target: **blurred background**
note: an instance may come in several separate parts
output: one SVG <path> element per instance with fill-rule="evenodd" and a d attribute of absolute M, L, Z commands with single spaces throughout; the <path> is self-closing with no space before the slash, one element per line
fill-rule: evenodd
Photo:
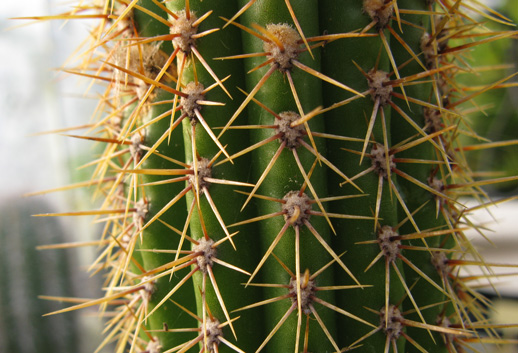
<path fill-rule="evenodd" d="M 88 218 L 34 218 L 32 214 L 92 208 L 90 196 L 80 190 L 47 194 L 28 198 L 24 194 L 53 188 L 88 179 L 88 171 L 80 168 L 92 151 L 92 144 L 53 134 L 32 136 L 38 133 L 82 124 L 88 121 L 95 109 L 95 88 L 87 90 L 88 81 L 69 77 L 51 68 L 60 68 L 77 46 L 88 34 L 89 21 L 51 21 L 22 26 L 30 21 L 8 20 L 13 17 L 57 14 L 69 10 L 68 2 L 49 0 L 0 1 L 0 148 L 1 154 L 0 192 L 0 352 L 29 353 L 93 352 L 101 340 L 102 323 L 95 308 L 49 317 L 41 317 L 45 313 L 64 307 L 59 303 L 37 299 L 37 295 L 70 296 L 92 298 L 99 296 L 100 278 L 90 278 L 85 270 L 95 256 L 95 249 L 89 248 L 62 250 L 35 250 L 39 245 L 96 239 L 97 230 Z M 475 233 L 469 234 L 489 262 L 518 263 L 518 207 L 514 201 L 497 206 L 491 214 L 483 210 L 472 215 L 474 221 L 484 223 L 488 228 L 486 235 L 493 241 L 494 246 Z M 470 118 L 477 132 L 494 140 L 518 140 L 518 87 L 506 90 L 498 89 L 490 91 L 479 103 L 485 113 L 471 114 Z M 517 70 L 518 56 L 518 39 L 500 41 L 489 50 L 485 47 L 476 48 L 471 54 L 480 64 L 491 68 L 480 73 L 479 85 L 492 82 Z M 504 276 L 498 293 L 486 287 L 481 289 L 486 295 L 496 298 L 495 306 L 490 315 L 499 323 L 518 322 L 518 279 Z M 500 148 L 472 154 L 473 162 L 486 171 L 505 170 L 497 176 L 518 175 L 518 147 L 504 152 Z M 490 5 L 518 24 L 518 0 L 487 1 Z M 518 195 L 518 183 L 507 183 L 501 186 L 486 188 L 495 199 Z M 518 339 L 518 329 L 509 329 L 504 331 L 507 337 Z M 506 57 L 507 67 L 494 67 L 501 57 Z M 502 348 L 506 352 L 518 352 L 517 345 Z"/>
<path fill-rule="evenodd" d="M 86 270 L 96 255 L 95 247 L 63 250 L 35 250 L 40 245 L 90 240 L 98 237 L 98 229 L 91 224 L 91 218 L 73 217 L 46 218 L 30 215 L 92 208 L 91 197 L 81 191 L 61 192 L 29 197 L 24 194 L 50 189 L 88 179 L 88 171 L 76 169 L 85 162 L 83 157 L 91 153 L 91 144 L 54 134 L 33 136 L 38 133 L 86 123 L 95 109 L 95 88 L 85 96 L 87 81 L 68 77 L 54 69 L 59 68 L 88 34 L 89 21 L 52 21 L 21 26 L 33 21 L 9 20 L 14 17 L 55 14 L 69 10 L 71 4 L 52 0 L 0 1 L 0 145 L 2 165 L 0 175 L 0 352 L 11 353 L 93 353 L 102 340 L 102 322 L 98 316 L 96 307 L 71 313 L 47 317 L 41 315 L 71 305 L 39 299 L 38 295 L 90 298 L 100 297 L 101 277 L 90 278 Z"/>

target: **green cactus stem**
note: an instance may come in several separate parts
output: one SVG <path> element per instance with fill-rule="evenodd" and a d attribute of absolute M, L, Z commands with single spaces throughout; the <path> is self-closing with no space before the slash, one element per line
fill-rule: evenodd
<path fill-rule="evenodd" d="M 106 247 L 96 264 L 108 270 L 106 296 L 59 312 L 95 305 L 114 308 L 116 319 L 109 319 L 106 342 L 117 341 L 117 352 L 394 352 L 462 352 L 471 342 L 510 342 L 500 339 L 483 318 L 486 301 L 464 283 L 460 270 L 467 265 L 486 266 L 463 232 L 481 227 L 470 222 L 458 197 L 471 194 L 483 204 L 490 203 L 481 186 L 517 178 L 491 179 L 478 176 L 464 157 L 464 139 L 478 137 L 469 126 L 469 114 L 481 110 L 475 99 L 483 92 L 501 87 L 508 78 L 484 87 L 466 87 L 456 80 L 458 74 L 478 74 L 467 53 L 470 48 L 510 37 L 514 32 L 491 31 L 491 22 L 512 25 L 506 18 L 473 0 L 365 0 L 361 1 L 311 0 L 171 0 L 135 0 L 92 7 L 103 21 L 95 31 L 93 55 L 72 72 L 104 82 L 107 91 L 100 106 L 105 116 L 84 137 L 107 145 L 102 157 L 94 162 L 99 194 L 105 196 L 101 209 L 83 214 L 104 215 Z M 482 326 L 489 337 L 486 341 L 476 330 Z"/>

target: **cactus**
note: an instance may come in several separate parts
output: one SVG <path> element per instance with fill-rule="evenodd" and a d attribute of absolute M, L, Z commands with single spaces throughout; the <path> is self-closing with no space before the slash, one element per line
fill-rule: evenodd
<path fill-rule="evenodd" d="M 103 197 L 100 209 L 47 215 L 94 215 L 106 225 L 98 243 L 102 249 L 91 269 L 105 272 L 105 296 L 58 310 L 52 315 L 99 304 L 107 320 L 105 345 L 115 341 L 115 352 L 262 352 L 463 352 L 473 343 L 513 343 L 497 337 L 496 327 L 484 319 L 488 302 L 469 283 L 491 277 L 492 265 L 481 258 L 464 233 L 470 229 L 483 230 L 469 219 L 470 210 L 459 201 L 460 196 L 473 196 L 484 208 L 493 203 L 481 187 L 518 179 L 489 177 L 470 168 L 469 154 L 486 148 L 506 148 L 517 141 L 491 142 L 477 135 L 469 126 L 469 114 L 486 109 L 475 101 L 484 92 L 509 86 L 510 76 L 483 87 L 461 85 L 458 76 L 481 74 L 469 54 L 471 48 L 515 36 L 510 20 L 474 0 L 365 0 L 361 1 L 311 0 L 182 1 L 134 0 L 80 4 L 70 12 L 50 18 L 71 19 L 96 16 L 100 21 L 78 66 L 65 71 L 88 78 L 105 86 L 96 117 L 84 133 L 70 135 L 103 145 L 103 154 L 94 160 L 92 182 Z M 485 276 L 467 276 L 464 267 L 480 266 Z M 509 31 L 491 30 L 491 22 L 506 25 Z"/>

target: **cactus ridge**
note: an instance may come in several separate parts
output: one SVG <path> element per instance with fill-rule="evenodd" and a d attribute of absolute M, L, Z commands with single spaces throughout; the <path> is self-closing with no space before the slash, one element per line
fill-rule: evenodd
<path fill-rule="evenodd" d="M 506 200 L 492 201 L 482 188 L 493 184 L 516 181 L 518 177 L 488 178 L 471 169 L 470 154 L 482 149 L 511 147 L 516 141 L 492 142 L 476 134 L 469 124 L 469 115 L 484 110 L 475 100 L 487 91 L 504 88 L 515 75 L 481 86 L 465 86 L 458 76 L 482 73 L 472 64 L 469 51 L 516 35 L 516 31 L 492 31 L 490 23 L 510 26 L 512 21 L 474 0 L 364 0 L 358 3 L 330 0 L 168 1 L 149 0 L 93 1 L 65 14 L 31 19 L 81 19 L 84 12 L 100 19 L 77 66 L 63 70 L 105 86 L 93 123 L 60 131 L 86 130 L 70 137 L 90 140 L 101 146 L 100 156 L 91 162 L 93 180 L 50 191 L 89 187 L 102 201 L 97 210 L 56 213 L 44 216 L 93 216 L 104 226 L 100 240 L 91 244 L 102 248 L 90 271 L 106 275 L 104 298 L 70 301 L 75 304 L 48 315 L 97 306 L 106 318 L 106 336 L 98 350 L 115 341 L 115 351 L 136 353 L 292 351 L 296 352 L 462 352 L 473 343 L 514 343 L 499 337 L 484 315 L 489 302 L 470 285 L 473 280 L 490 287 L 494 264 L 485 262 L 464 233 L 469 230 L 484 230 L 469 218 L 470 211 L 458 198 L 467 195 L 479 200 L 478 209 Z M 470 266 L 478 266 L 484 275 L 470 276 L 465 273 Z"/>

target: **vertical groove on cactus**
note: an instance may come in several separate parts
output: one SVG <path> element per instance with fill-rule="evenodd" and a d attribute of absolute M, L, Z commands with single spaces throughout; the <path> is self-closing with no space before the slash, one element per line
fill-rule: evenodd
<path fill-rule="evenodd" d="M 116 341 L 116 352 L 347 352 L 462 352 L 473 343 L 513 343 L 500 338 L 483 317 L 487 301 L 465 282 L 462 269 L 472 264 L 488 272 L 493 264 L 485 264 L 464 233 L 469 229 L 482 230 L 483 226 L 471 223 L 458 197 L 469 194 L 486 207 L 490 202 L 483 185 L 513 180 L 517 177 L 491 179 L 473 170 L 464 155 L 479 147 L 465 147 L 467 138 L 485 141 L 469 127 L 469 115 L 482 110 L 475 99 L 486 91 L 502 88 L 509 77 L 484 87 L 467 87 L 458 82 L 458 74 L 479 74 L 467 51 L 516 34 L 490 30 L 491 22 L 512 25 L 506 18 L 473 0 L 365 0 L 361 1 L 311 0 L 172 0 L 99 1 L 94 6 L 78 5 L 78 11 L 93 13 L 101 22 L 93 32 L 91 51 L 76 68 L 66 70 L 106 85 L 99 107 L 102 116 L 80 137 L 105 145 L 102 156 L 92 162 L 98 195 L 104 199 L 98 210 L 47 214 L 51 216 L 95 215 L 106 226 L 99 241 L 100 255 L 90 270 L 106 274 L 104 298 L 80 301 L 51 315 L 96 305 L 107 321 L 105 344 Z M 479 145 L 504 148 L 516 142 Z M 81 18 L 72 11 L 62 18 Z"/>

